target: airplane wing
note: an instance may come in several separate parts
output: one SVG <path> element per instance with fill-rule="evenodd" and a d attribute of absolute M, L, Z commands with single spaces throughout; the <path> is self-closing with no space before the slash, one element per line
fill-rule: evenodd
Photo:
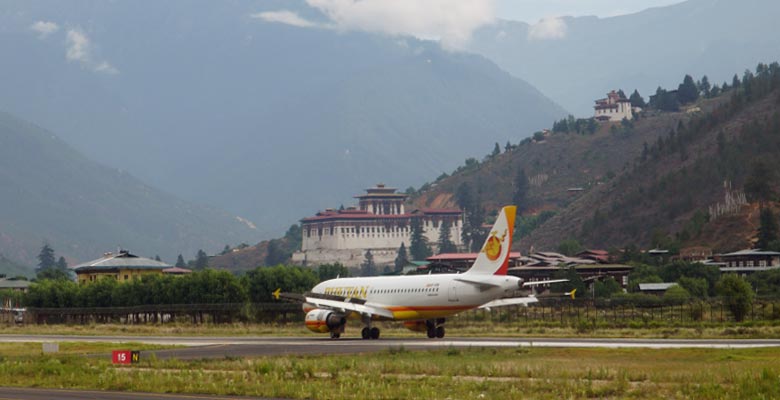
<path fill-rule="evenodd" d="M 273 293 L 275 298 L 293 302 L 308 303 L 318 308 L 338 311 L 343 313 L 350 312 L 356 312 L 362 314 L 376 315 L 392 319 L 394 314 L 389 310 L 377 304 L 366 303 L 365 300 L 354 298 L 345 298 L 345 297 L 315 293 L 298 294 L 294 293 L 281 293 L 278 291 Z"/>
<path fill-rule="evenodd" d="M 493 307 L 497 307 L 522 304 L 521 305 L 527 306 L 532 303 L 538 302 L 538 299 L 534 296 L 525 296 L 527 297 L 504 298 L 491 301 L 482 305 L 477 308 L 482 309 L 489 309 Z"/>
<path fill-rule="evenodd" d="M 350 311 L 362 314 L 376 315 L 392 319 L 394 317 L 391 311 L 383 307 L 366 303 L 362 304 L 354 303 L 346 301 L 330 300 L 306 296 L 306 302 L 322 309 L 329 309 L 339 311 L 343 313 Z"/>
<path fill-rule="evenodd" d="M 528 286 L 532 286 L 550 284 L 557 283 L 566 282 L 570 281 L 567 279 L 554 279 L 556 280 L 535 281 L 522 282 L 524 287 Z"/>

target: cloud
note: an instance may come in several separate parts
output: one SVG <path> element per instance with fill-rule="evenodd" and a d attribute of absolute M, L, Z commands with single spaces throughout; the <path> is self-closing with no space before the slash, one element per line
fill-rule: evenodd
<path fill-rule="evenodd" d="M 279 11 L 270 11 L 251 14 L 250 17 L 264 20 L 270 22 L 281 23 L 298 27 L 316 27 L 320 25 L 307 20 L 301 17 L 297 14 L 291 11 L 285 10 Z"/>
<path fill-rule="evenodd" d="M 353 30 L 387 34 L 394 36 L 412 36 L 424 39 L 439 40 L 445 48 L 463 48 L 470 39 L 473 32 L 480 27 L 494 21 L 493 0 L 314 0 L 307 0 L 308 5 L 318 10 L 331 21 L 327 24 L 321 24 L 306 20 L 295 13 L 285 10 L 252 14 L 250 17 L 302 27 L 316 27 L 348 31 Z"/>
<path fill-rule="evenodd" d="M 554 17 L 552 18 L 543 18 L 537 23 L 531 26 L 528 33 L 528 40 L 554 40 L 566 38 L 568 28 L 565 21 L 562 18 Z"/>
<path fill-rule="evenodd" d="M 38 33 L 40 39 L 44 39 L 49 35 L 58 31 L 59 29 L 59 25 L 53 22 L 43 21 L 37 21 L 31 25 L 30 29 Z"/>
<path fill-rule="evenodd" d="M 104 60 L 98 62 L 94 60 L 92 53 L 92 43 L 88 36 L 79 29 L 68 29 L 66 36 L 66 60 L 80 63 L 85 68 L 90 69 L 96 72 L 107 74 L 118 74 L 119 70 L 112 66 L 108 61 Z"/>

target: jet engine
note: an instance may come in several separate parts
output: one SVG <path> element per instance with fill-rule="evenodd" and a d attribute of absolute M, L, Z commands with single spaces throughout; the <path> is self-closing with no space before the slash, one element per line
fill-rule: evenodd
<path fill-rule="evenodd" d="M 346 319 L 345 316 L 329 310 L 315 309 L 308 312 L 305 317 L 305 324 L 308 329 L 314 332 L 321 333 L 336 332 L 340 333 L 346 323 Z"/>

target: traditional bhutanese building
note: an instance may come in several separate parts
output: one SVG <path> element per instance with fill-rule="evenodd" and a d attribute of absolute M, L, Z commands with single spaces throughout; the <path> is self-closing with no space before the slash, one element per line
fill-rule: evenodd
<path fill-rule="evenodd" d="M 95 260 L 72 267 L 77 276 L 78 282 L 82 284 L 91 283 L 101 279 L 114 279 L 118 281 L 127 281 L 139 278 L 145 275 L 157 274 L 162 275 L 165 270 L 172 268 L 172 266 L 166 263 L 134 255 L 125 250 L 121 250 L 116 254 L 110 253 L 105 253 L 103 257 Z"/>
<path fill-rule="evenodd" d="M 596 100 L 595 111 L 595 118 L 600 121 L 620 121 L 623 119 L 631 120 L 633 118 L 633 114 L 630 100 L 629 100 L 613 90 L 608 93 L 606 98 L 602 99 Z"/>
<path fill-rule="evenodd" d="M 293 254 L 293 262 L 306 265 L 315 265 L 338 262 L 348 267 L 357 267 L 364 261 L 365 251 L 371 250 L 375 264 L 379 266 L 392 264 L 402 243 L 409 249 L 411 238 L 412 219 L 420 219 L 423 230 L 423 235 L 435 251 L 442 224 L 449 224 L 451 241 L 457 246 L 461 246 L 462 214 L 458 209 L 418 209 L 408 212 L 405 207 L 406 194 L 396 193 L 397 189 L 380 184 L 375 187 L 367 189 L 365 194 L 355 196 L 358 200 L 358 206 L 340 210 L 328 209 L 318 213 L 314 216 L 302 219 L 302 246 L 300 251 Z"/>

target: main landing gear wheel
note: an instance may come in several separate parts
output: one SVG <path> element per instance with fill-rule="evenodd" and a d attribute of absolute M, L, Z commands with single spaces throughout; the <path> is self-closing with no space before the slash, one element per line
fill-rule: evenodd
<path fill-rule="evenodd" d="M 427 337 L 432 339 L 436 337 L 436 328 L 430 327 L 432 328 L 428 328 L 427 333 Z"/>
<path fill-rule="evenodd" d="M 366 327 L 362 329 L 361 333 L 361 337 L 364 339 L 378 339 L 380 336 L 380 332 L 379 328 L 375 327 L 371 328 Z"/>
<path fill-rule="evenodd" d="M 340 338 L 340 333 L 338 332 L 330 332 L 330 338 L 332 339 L 336 339 Z"/>
<path fill-rule="evenodd" d="M 435 334 L 436 338 L 443 338 L 445 335 L 445 330 L 443 326 L 440 326 L 435 329 Z"/>

